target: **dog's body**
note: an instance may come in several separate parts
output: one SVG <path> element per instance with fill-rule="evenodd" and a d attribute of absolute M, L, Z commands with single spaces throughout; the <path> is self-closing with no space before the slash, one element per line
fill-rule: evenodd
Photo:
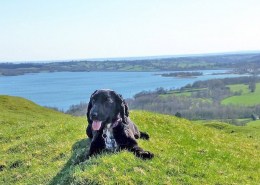
<path fill-rule="evenodd" d="M 114 150 L 126 149 L 133 152 L 135 155 L 144 159 L 149 159 L 153 158 L 153 154 L 149 152 L 144 150 L 138 146 L 136 139 L 141 138 L 145 139 L 149 139 L 149 135 L 143 132 L 140 132 L 135 124 L 130 120 L 129 115 L 128 108 L 126 102 L 122 98 L 122 96 L 118 94 L 111 90 L 96 90 L 92 95 L 89 102 L 88 106 L 87 115 L 88 125 L 86 131 L 88 137 L 92 139 L 89 151 L 88 156 L 98 153 L 105 149 L 111 150 L 116 151 Z"/>

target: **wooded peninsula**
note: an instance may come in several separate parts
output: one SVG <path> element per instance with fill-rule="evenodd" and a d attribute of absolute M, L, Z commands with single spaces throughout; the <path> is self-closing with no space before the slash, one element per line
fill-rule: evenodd
<path fill-rule="evenodd" d="M 245 73 L 259 73 L 260 63 L 260 53 L 250 53 L 244 54 L 225 54 L 197 56 L 176 57 L 147 59 L 123 60 L 114 60 L 94 61 L 86 60 L 72 61 L 60 62 L 38 63 L 0 63 L 0 76 L 10 76 L 21 75 L 29 73 L 52 72 L 81 72 L 102 71 L 119 72 L 158 71 L 174 71 L 197 70 L 204 70 L 227 69 L 232 69 L 233 72 L 242 74 Z"/>

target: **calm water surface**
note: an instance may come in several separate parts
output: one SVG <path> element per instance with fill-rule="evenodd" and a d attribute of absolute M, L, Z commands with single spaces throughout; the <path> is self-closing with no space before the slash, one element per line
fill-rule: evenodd
<path fill-rule="evenodd" d="M 28 74 L 20 76 L 0 76 L 0 94 L 19 96 L 29 99 L 41 105 L 58 107 L 60 109 L 67 110 L 70 105 L 82 102 L 87 102 L 92 92 L 98 89 L 112 89 L 123 95 L 124 98 L 130 98 L 137 93 L 146 90 L 153 90 L 159 87 L 162 87 L 168 89 L 181 87 L 198 80 L 203 80 L 217 78 L 234 77 L 239 76 L 234 74 L 216 75 L 211 75 L 216 72 L 220 73 L 227 70 L 202 70 L 204 75 L 197 78 L 184 78 L 162 77 L 159 75 L 154 75 L 163 72 L 64 72 L 46 73 Z"/>

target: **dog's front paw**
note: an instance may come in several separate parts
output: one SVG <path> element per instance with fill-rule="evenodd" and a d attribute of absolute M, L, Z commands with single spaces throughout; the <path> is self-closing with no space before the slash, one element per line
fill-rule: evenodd
<path fill-rule="evenodd" d="M 136 153 L 136 156 L 141 158 L 145 160 L 148 159 L 152 159 L 154 156 L 154 154 L 148 151 L 138 151 L 140 152 Z"/>
<path fill-rule="evenodd" d="M 148 134 L 144 132 L 140 132 L 140 138 L 142 139 L 149 140 L 149 138 L 150 138 Z"/>

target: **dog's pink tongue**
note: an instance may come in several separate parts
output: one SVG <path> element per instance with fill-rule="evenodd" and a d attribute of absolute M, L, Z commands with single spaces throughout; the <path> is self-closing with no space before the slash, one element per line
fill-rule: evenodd
<path fill-rule="evenodd" d="M 101 121 L 94 120 L 96 121 L 93 121 L 92 125 L 92 129 L 95 130 L 99 130 L 101 126 Z"/>

